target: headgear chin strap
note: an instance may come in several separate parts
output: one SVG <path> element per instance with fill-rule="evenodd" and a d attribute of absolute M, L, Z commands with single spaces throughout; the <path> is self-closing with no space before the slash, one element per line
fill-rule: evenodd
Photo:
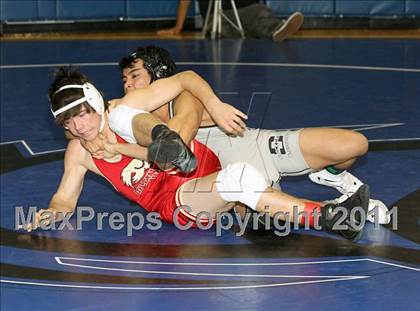
<path fill-rule="evenodd" d="M 104 114 L 105 108 L 104 101 L 102 96 L 96 88 L 90 83 L 87 82 L 82 85 L 74 84 L 66 85 L 58 89 L 54 94 L 54 95 L 65 89 L 79 88 L 83 89 L 83 97 L 74 101 L 59 109 L 55 111 L 51 110 L 54 117 L 55 118 L 60 114 L 86 101 L 101 117 L 100 131 L 102 131 L 105 122 L 104 118 Z"/>

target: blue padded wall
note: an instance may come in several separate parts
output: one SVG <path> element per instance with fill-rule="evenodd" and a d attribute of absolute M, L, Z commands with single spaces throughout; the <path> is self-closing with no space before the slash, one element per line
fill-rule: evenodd
<path fill-rule="evenodd" d="M 0 0 L 0 20 L 15 21 L 31 21 L 54 20 L 89 20 L 102 19 L 115 20 L 121 17 L 125 19 L 136 18 L 171 18 L 175 19 L 178 0 L 81 0 Z M 187 15 L 192 16 L 196 15 L 194 5 L 192 5 Z"/>
<path fill-rule="evenodd" d="M 154 1 L 152 0 L 127 0 L 128 14 L 128 18 L 149 18 L 164 17 L 175 18 L 178 4 L 177 0 Z M 193 10 L 194 6 L 192 4 L 190 8 L 190 14 Z"/>
<path fill-rule="evenodd" d="M 1 20 L 9 19 L 14 20 L 35 20 L 39 19 L 38 10 L 38 6 L 36 1 L 0 1 L 0 16 Z"/>
<path fill-rule="evenodd" d="M 38 19 L 41 20 L 47 20 L 56 19 L 57 7 L 56 2 L 54 1 L 39 1 L 37 2 L 38 6 Z"/>
<path fill-rule="evenodd" d="M 0 0 L 0 19 L 10 21 L 76 20 L 116 20 L 120 18 L 129 19 L 142 19 L 171 18 L 175 19 L 178 0 Z M 360 17 L 413 17 L 420 16 L 420 0 L 266 0 L 266 4 L 271 7 L 275 14 L 281 16 L 286 16 L 295 11 L 302 11 L 306 16 L 319 17 L 327 16 Z M 192 5 L 189 12 L 189 16 L 194 16 L 198 14 Z"/>
<path fill-rule="evenodd" d="M 420 15 L 420 0 L 329 0 L 267 0 L 266 2 L 268 6 L 270 6 L 276 15 L 283 16 L 287 15 L 295 11 L 301 11 L 307 16 L 321 17 L 325 16 L 360 17 L 411 17 Z"/>
<path fill-rule="evenodd" d="M 288 15 L 294 12 L 299 11 L 303 13 L 308 16 L 329 16 L 334 15 L 334 0 L 317 0 L 313 1 L 309 0 L 284 0 L 280 1 L 276 0 L 266 1 L 266 3 L 273 11 L 277 15 Z"/>
<path fill-rule="evenodd" d="M 118 0 L 96 1 L 98 0 L 61 0 L 57 2 L 57 19 L 64 20 L 91 19 L 109 19 L 121 17 L 125 15 L 125 5 L 124 1 Z"/>
<path fill-rule="evenodd" d="M 385 0 L 387 1 L 379 0 L 336 0 L 336 14 L 346 16 L 344 17 L 363 16 L 403 16 L 405 13 L 405 0 Z"/>
<path fill-rule="evenodd" d="M 418 0 L 406 0 L 405 13 L 409 16 L 420 16 L 420 1 Z"/>

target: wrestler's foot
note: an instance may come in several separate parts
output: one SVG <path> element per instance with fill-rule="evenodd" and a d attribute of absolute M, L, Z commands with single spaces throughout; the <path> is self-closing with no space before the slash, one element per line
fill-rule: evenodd
<path fill-rule="evenodd" d="M 167 128 L 162 128 L 148 147 L 148 160 L 153 162 L 164 170 L 170 169 L 173 165 L 181 171 L 185 173 L 190 173 L 196 168 L 197 164 L 196 158 L 190 149 L 185 144 L 177 133 Z"/>
<path fill-rule="evenodd" d="M 295 12 L 276 29 L 274 31 L 272 35 L 272 39 L 276 42 L 280 42 L 297 32 L 303 23 L 304 18 L 303 14 L 299 12 Z"/>
<path fill-rule="evenodd" d="M 340 197 L 336 200 L 337 203 L 341 203 L 350 197 L 354 193 L 358 190 L 363 183 L 356 177 L 347 171 L 344 171 L 339 174 L 334 175 L 329 172 L 325 169 L 312 173 L 308 175 L 309 179 L 315 183 L 326 186 L 334 188 L 338 191 L 344 195 Z M 386 224 L 390 222 L 390 217 L 391 216 L 387 215 L 388 209 L 384 203 L 380 200 L 370 199 L 369 203 L 369 207 L 367 216 L 367 220 L 374 223 L 375 221 L 375 217 L 378 217 L 378 224 Z"/>
<path fill-rule="evenodd" d="M 377 224 L 386 224 L 390 223 L 391 219 L 388 208 L 386 206 L 382 201 L 373 199 L 370 199 L 369 202 L 368 211 L 366 216 L 366 220 L 372 223 L 375 223 L 375 219 L 377 218 Z M 331 201 L 332 203 L 339 204 L 349 198 L 349 194 L 343 194 L 343 195 L 336 199 Z"/>
<path fill-rule="evenodd" d="M 368 210 L 369 198 L 370 195 L 369 186 L 364 184 L 356 192 L 341 203 L 327 203 L 322 209 L 322 215 L 320 219 L 320 224 L 323 229 L 330 231 L 337 232 L 348 240 L 356 241 L 360 239 L 363 233 L 364 224 L 362 224 L 362 217 L 361 213 L 367 214 Z M 353 211 L 353 209 L 359 207 L 363 210 L 361 211 Z M 340 228 L 342 226 L 345 228 Z"/>

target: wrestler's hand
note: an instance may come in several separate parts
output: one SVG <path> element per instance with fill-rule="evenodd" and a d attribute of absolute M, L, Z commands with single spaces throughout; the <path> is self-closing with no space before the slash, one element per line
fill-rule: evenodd
<path fill-rule="evenodd" d="M 104 158 L 108 158 L 106 159 L 112 158 L 120 154 L 116 149 L 118 143 L 112 143 L 106 140 L 103 140 L 103 154 Z M 103 135 L 101 134 L 100 134 L 101 136 Z"/>
<path fill-rule="evenodd" d="M 82 139 L 80 139 L 80 141 L 82 145 L 94 158 L 101 159 L 104 157 L 104 143 L 105 141 L 103 136 L 100 136 L 103 134 L 99 134 L 95 139 L 91 141 L 87 141 Z"/>
<path fill-rule="evenodd" d="M 247 120 L 247 116 L 242 112 L 229 104 L 223 103 L 219 99 L 219 103 L 213 103 L 210 105 L 211 109 L 209 112 L 216 124 L 222 128 L 227 132 L 231 134 L 242 136 L 246 128 L 246 126 L 243 119 Z M 213 99 L 214 101 L 217 99 Z"/>
<path fill-rule="evenodd" d="M 26 227 L 22 225 L 19 226 L 18 229 L 23 229 L 27 231 L 28 232 L 32 232 L 30 231 L 35 230 L 42 225 L 43 226 L 48 226 L 53 220 L 57 220 L 57 212 L 50 209 L 41 209 L 35 214 L 35 218 L 33 222 L 26 225 Z"/>

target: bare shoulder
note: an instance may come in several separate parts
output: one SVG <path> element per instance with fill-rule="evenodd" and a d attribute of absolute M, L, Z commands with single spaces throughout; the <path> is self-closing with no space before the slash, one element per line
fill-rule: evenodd
<path fill-rule="evenodd" d="M 65 168 L 70 170 L 75 169 L 78 171 L 84 171 L 82 172 L 90 171 L 95 173 L 101 175 L 100 171 L 98 169 L 95 164 L 91 155 L 81 144 L 79 139 L 74 139 L 69 142 L 66 150 L 64 162 L 65 162 Z"/>
<path fill-rule="evenodd" d="M 79 139 L 71 139 L 73 140 L 69 141 L 68 146 L 67 144 L 66 154 L 75 154 L 73 153 L 79 154 L 83 152 L 87 152 L 83 147 L 81 144 Z"/>
<path fill-rule="evenodd" d="M 115 99 L 113 99 L 108 101 L 109 105 L 110 110 L 111 109 L 115 108 L 121 104 L 121 99 L 117 98 Z"/>
<path fill-rule="evenodd" d="M 87 161 L 90 156 L 90 155 L 86 149 L 82 146 L 79 139 L 72 139 L 68 144 L 66 149 L 65 156 L 65 162 L 66 166 L 69 165 L 78 165 L 86 167 L 88 162 Z"/>

